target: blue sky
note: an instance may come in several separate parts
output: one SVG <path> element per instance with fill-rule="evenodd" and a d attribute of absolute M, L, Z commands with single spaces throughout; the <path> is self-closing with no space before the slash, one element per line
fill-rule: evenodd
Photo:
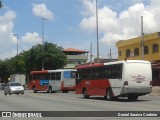
<path fill-rule="evenodd" d="M 76 48 L 89 51 L 91 42 L 93 45 L 93 55 L 96 56 L 96 38 L 95 15 L 95 0 L 2 0 L 3 5 L 4 7 L 0 9 L 0 47 L 1 47 L 0 54 L 1 54 L 0 59 L 4 59 L 16 55 L 16 39 L 13 33 L 18 34 L 19 46 L 19 52 L 30 49 L 34 45 L 41 43 L 42 29 L 42 17 L 49 19 L 44 21 L 44 41 L 55 43 L 59 46 L 63 46 L 63 48 Z M 155 15 L 159 13 L 159 0 L 102 0 L 98 0 L 99 25 L 99 29 L 100 57 L 105 58 L 109 58 L 109 49 L 113 49 L 112 50 L 113 57 L 117 57 L 117 50 L 114 44 L 119 40 L 123 40 L 138 36 L 140 35 L 140 16 L 144 15 L 144 20 L 145 30 L 147 33 L 160 31 L 159 28 L 159 17 Z"/>

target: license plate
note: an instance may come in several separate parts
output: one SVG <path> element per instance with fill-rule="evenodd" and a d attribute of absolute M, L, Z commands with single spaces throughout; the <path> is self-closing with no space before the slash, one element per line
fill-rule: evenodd
<path fill-rule="evenodd" d="M 142 81 L 137 81 L 137 83 L 142 83 Z"/>

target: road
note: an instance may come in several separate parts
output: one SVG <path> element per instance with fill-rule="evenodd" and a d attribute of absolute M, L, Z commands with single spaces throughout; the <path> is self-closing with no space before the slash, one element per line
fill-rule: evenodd
<path fill-rule="evenodd" d="M 42 92 L 36 93 L 32 93 L 32 91 L 26 90 L 24 95 L 9 95 L 5 96 L 3 92 L 4 91 L 0 91 L 0 111 L 159 111 L 160 109 L 160 96 L 143 96 L 139 97 L 138 101 L 129 101 L 125 98 L 120 98 L 119 100 L 115 101 L 107 101 L 102 98 L 104 97 L 92 97 L 89 99 L 83 99 L 82 95 L 77 95 L 73 93 L 75 92 L 63 93 L 59 92 L 55 93 L 48 93 Z M 88 119 L 99 120 L 114 119 L 120 119 L 124 120 L 128 118 L 121 117 L 119 117 L 113 118 L 114 117 L 109 118 L 103 117 L 97 117 L 77 118 L 73 117 L 69 118 L 63 117 L 64 118 L 59 117 L 56 119 L 65 120 L 79 119 L 84 120 Z M 142 119 L 146 120 L 146 119 L 150 120 L 152 118 L 150 117 L 148 118 L 144 117 L 138 118 L 136 117 L 131 119 Z M 36 118 L 42 120 L 47 120 L 52 118 Z M 17 118 L 7 118 L 12 120 L 14 119 L 17 120 Z M 153 119 L 159 119 L 158 117 L 154 117 Z"/>

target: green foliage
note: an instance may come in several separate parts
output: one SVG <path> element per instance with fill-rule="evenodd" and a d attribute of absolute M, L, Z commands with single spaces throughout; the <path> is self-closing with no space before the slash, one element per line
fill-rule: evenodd
<path fill-rule="evenodd" d="M 11 58 L 10 59 L 0 60 L 0 77 L 2 80 L 6 80 L 10 75 L 11 74 L 18 73 L 22 73 L 29 74 L 30 71 L 37 70 L 41 70 L 42 68 L 42 58 L 43 56 L 44 64 L 44 69 L 48 69 L 46 70 L 53 69 L 51 70 L 62 68 L 66 65 L 66 57 L 64 53 L 63 52 L 63 48 L 61 47 L 59 47 L 55 44 L 45 42 L 43 47 L 44 49 L 43 55 L 42 52 L 42 45 L 40 44 L 37 45 L 32 47 L 30 50 L 21 52 L 19 55 Z"/>
<path fill-rule="evenodd" d="M 2 2 L 1 0 L 0 1 L 0 8 L 2 8 L 3 7 Z"/>

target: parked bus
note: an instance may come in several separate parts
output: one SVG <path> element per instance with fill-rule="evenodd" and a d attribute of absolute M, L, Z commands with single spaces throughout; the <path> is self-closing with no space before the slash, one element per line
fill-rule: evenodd
<path fill-rule="evenodd" d="M 30 80 L 28 86 L 31 91 L 32 89 L 35 94 L 38 91 L 46 91 L 50 93 L 53 91 L 59 91 L 66 92 L 75 90 L 75 74 L 76 70 L 74 69 L 59 69 L 57 70 L 49 70 L 35 71 L 31 71 L 30 74 Z"/>
<path fill-rule="evenodd" d="M 113 100 L 114 98 L 123 97 L 128 97 L 129 100 L 137 100 L 139 96 L 151 93 L 152 87 L 152 75 L 151 66 L 150 62 L 146 61 L 138 60 L 128 60 L 124 61 L 120 61 L 107 63 L 97 63 L 80 65 L 76 66 L 77 71 L 76 78 L 76 94 L 83 94 L 84 98 L 89 98 L 89 96 L 94 96 L 98 95 L 99 96 L 103 96 L 108 100 Z"/>

